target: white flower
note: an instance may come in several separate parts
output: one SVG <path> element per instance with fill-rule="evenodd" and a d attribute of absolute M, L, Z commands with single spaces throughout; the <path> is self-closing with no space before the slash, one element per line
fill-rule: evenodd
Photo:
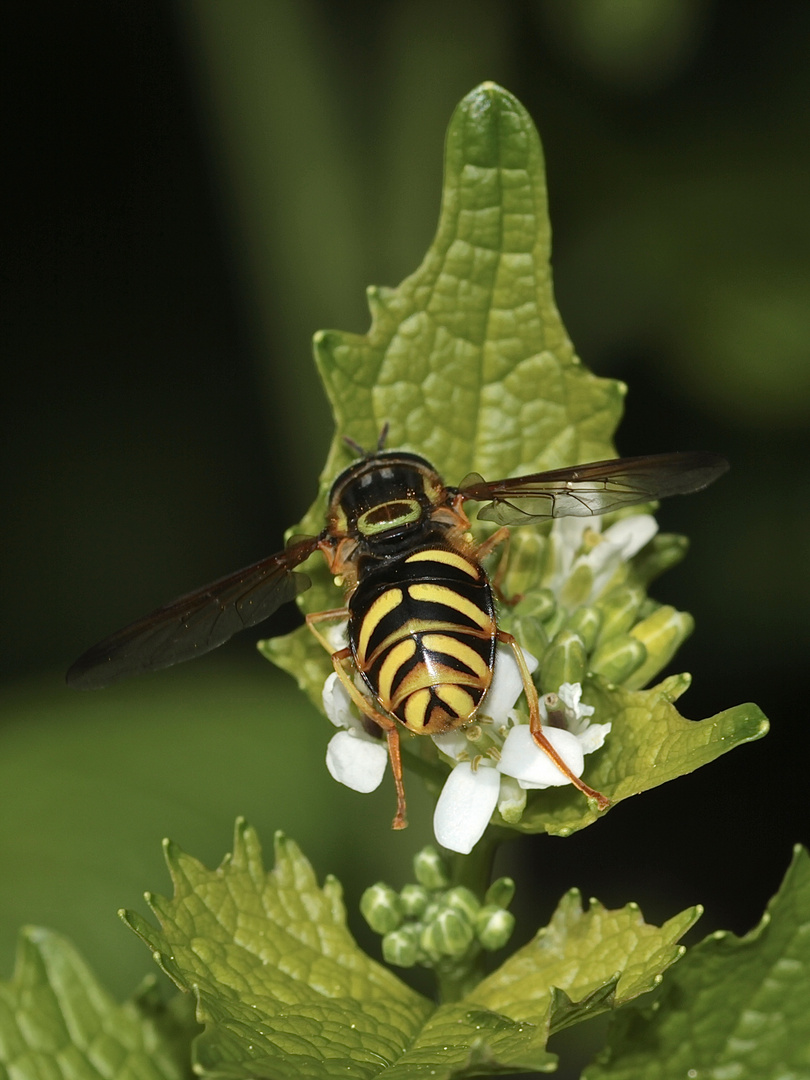
<path fill-rule="evenodd" d="M 543 728 L 543 734 L 575 776 L 580 777 L 584 769 L 584 756 L 600 748 L 611 729 L 611 724 L 592 724 L 589 719 L 595 711 L 593 707 L 581 704 L 581 684 L 563 683 L 557 694 L 565 715 L 566 728 L 556 727 L 546 723 Z M 563 786 L 571 781 L 535 743 L 528 724 L 521 722 L 508 731 L 497 767 L 500 772 L 517 780 L 522 789 L 542 789 L 555 786 Z M 545 701 L 541 699 L 540 709 L 543 720 L 549 721 Z"/>
<path fill-rule="evenodd" d="M 327 679 L 323 687 L 322 699 L 327 716 L 335 726 L 342 729 L 331 739 L 327 747 L 326 760 L 327 769 L 335 780 L 356 791 L 366 793 L 376 790 L 383 778 L 388 757 L 386 743 L 368 734 L 359 719 L 351 698 L 337 674 L 333 672 Z"/>
<path fill-rule="evenodd" d="M 525 790 L 563 785 L 571 782 L 533 741 L 528 723 L 523 722 L 513 708 L 523 690 L 521 675 L 511 647 L 498 645 L 492 682 L 480 708 L 480 720 L 466 729 L 456 729 L 431 738 L 443 756 L 454 763 L 437 802 L 434 814 L 434 832 L 439 845 L 467 855 L 479 841 L 497 807 L 506 821 L 518 822 L 525 806 Z M 354 704 L 336 673 L 331 674 L 324 685 L 323 702 L 328 718 L 341 730 L 331 739 L 327 751 L 327 766 L 332 777 L 359 792 L 373 792 L 382 781 L 388 756 L 385 742 L 368 734 L 358 717 Z M 589 723 L 594 709 L 581 703 L 581 685 L 565 683 L 558 689 L 559 710 L 564 714 L 566 729 L 545 724 L 543 732 L 575 776 L 582 775 L 585 755 L 601 747 L 611 725 Z M 523 655 L 530 671 L 536 670 L 537 660 L 523 649 Z M 481 753 L 473 739 L 486 744 L 491 753 Z M 549 719 L 544 701 L 539 703 L 543 720 Z"/>
<path fill-rule="evenodd" d="M 455 762 L 454 766 L 442 789 L 434 811 L 434 834 L 438 843 L 449 850 L 468 855 L 483 834 L 498 802 L 500 787 L 500 778 L 491 759 L 477 755 L 463 730 L 456 729 L 443 734 L 430 736 L 441 753 Z M 499 646 L 496 652 L 495 674 L 486 697 L 481 707 L 482 714 L 504 715 L 513 707 L 522 689 L 519 670 L 510 649 Z M 506 712 L 494 712 L 492 694 L 495 689 L 495 704 L 506 708 Z M 527 660 L 537 661 L 527 653 L 523 654 Z"/>
<path fill-rule="evenodd" d="M 555 520 L 551 533 L 554 555 L 554 565 L 548 585 L 557 596 L 569 578 L 583 565 L 589 567 L 594 578 L 589 597 L 584 601 L 588 604 L 599 596 L 621 563 L 628 561 L 654 537 L 658 530 L 658 525 L 654 517 L 648 514 L 635 514 L 619 520 L 600 533 L 601 523 L 599 518 L 568 517 Z M 581 551 L 586 530 L 595 534 L 596 541 L 587 552 Z"/>
<path fill-rule="evenodd" d="M 445 783 L 436 805 L 434 813 L 434 832 L 437 842 L 445 848 L 464 854 L 469 854 L 482 835 L 498 803 L 501 782 L 499 773 L 490 761 L 483 759 L 475 767 L 470 761 L 462 761 L 456 764 Z"/>

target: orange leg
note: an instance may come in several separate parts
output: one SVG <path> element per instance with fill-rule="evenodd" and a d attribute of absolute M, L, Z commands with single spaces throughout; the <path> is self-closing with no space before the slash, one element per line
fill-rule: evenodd
<path fill-rule="evenodd" d="M 352 700 L 361 712 L 382 729 L 386 737 L 397 797 L 397 808 L 392 824 L 392 829 L 399 830 L 407 827 L 406 806 L 403 778 L 398 725 L 394 720 L 375 709 L 371 701 L 355 684 L 346 666 L 347 661 L 352 662 L 351 650 L 347 647 L 332 654 L 332 660 L 335 671 Z"/>
<path fill-rule="evenodd" d="M 333 647 L 317 627 L 316 623 L 330 621 L 346 621 L 349 617 L 349 611 L 346 607 L 338 609 L 334 609 L 313 613 L 307 614 L 305 618 L 306 624 L 308 628 L 327 652 L 332 653 Z"/>
<path fill-rule="evenodd" d="M 512 648 L 521 676 L 530 714 L 530 729 L 533 739 L 537 745 L 578 789 L 589 798 L 595 799 L 599 810 L 604 810 L 611 804 L 604 795 L 588 786 L 579 778 L 575 776 L 543 733 L 537 691 L 519 645 L 512 635 L 499 630 L 497 635 L 500 641 Z"/>
<path fill-rule="evenodd" d="M 305 617 L 308 628 L 331 655 L 334 669 L 351 699 L 361 713 L 369 719 L 385 733 L 397 798 L 397 807 L 391 828 L 399 830 L 407 827 L 406 808 L 398 724 L 392 719 L 376 709 L 368 696 L 357 687 L 346 665 L 354 662 L 349 646 L 333 652 L 332 647 L 326 638 L 316 627 L 317 622 L 346 620 L 350 613 L 344 608 L 309 614 Z"/>
<path fill-rule="evenodd" d="M 499 546 L 504 545 L 504 551 L 499 561 L 494 574 L 491 579 L 491 585 L 499 601 L 508 607 L 515 606 L 523 597 L 521 593 L 508 598 L 504 593 L 502 587 L 508 564 L 509 548 L 511 536 L 510 531 L 505 525 L 495 532 L 476 549 L 475 555 L 478 560 L 487 556 Z"/>

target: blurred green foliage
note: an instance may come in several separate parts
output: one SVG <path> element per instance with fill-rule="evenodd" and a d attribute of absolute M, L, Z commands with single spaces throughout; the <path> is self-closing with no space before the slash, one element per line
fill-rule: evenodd
<path fill-rule="evenodd" d="M 244 645 L 193 667 L 91 697 L 63 691 L 55 674 L 87 644 L 160 602 L 270 552 L 311 500 L 332 430 L 309 350 L 317 328 L 366 329 L 365 286 L 395 283 L 415 268 L 432 235 L 438 213 L 443 133 L 455 103 L 482 78 L 495 79 L 520 97 L 540 128 L 548 167 L 557 300 L 578 352 L 593 371 L 631 384 L 619 446 L 624 454 L 704 447 L 728 454 L 734 470 L 700 505 L 664 509 L 664 524 L 692 537 L 691 557 L 656 589 L 659 598 L 695 612 L 698 627 L 679 664 L 700 676 L 684 704 L 687 715 L 709 715 L 732 701 L 757 699 L 776 722 L 770 740 L 605 822 L 591 848 L 574 840 L 537 849 L 545 905 L 574 882 L 618 905 L 633 897 L 656 919 L 659 889 L 670 893 L 664 912 L 737 892 L 745 897 L 734 929 L 747 930 L 776 886 L 801 826 L 798 788 L 806 738 L 797 678 L 806 654 L 808 417 L 810 413 L 810 219 L 806 122 L 810 83 L 810 8 L 783 0 L 748 18 L 732 0 L 430 2 L 351 0 L 179 0 L 175 8 L 150 0 L 139 5 L 60 5 L 47 25 L 57 52 L 43 50 L 43 19 L 22 8 L 9 15 L 15 57 L 7 69 L 21 150 L 14 158 L 8 347 L 14 374 L 4 387 L 2 665 L 10 687 L 2 694 L 0 963 L 9 972 L 17 923 L 39 920 L 73 936 L 105 981 L 124 992 L 138 979 L 143 960 L 114 919 L 114 909 L 164 881 L 155 841 L 164 833 L 215 863 L 241 811 L 263 832 L 282 826 L 302 843 L 320 872 L 335 871 L 356 897 L 372 877 L 397 881 L 396 867 L 425 839 L 425 817 L 394 843 L 388 832 L 389 802 L 371 804 L 323 782 L 324 727 L 307 704 Z M 260 747 L 291 755 L 289 770 L 266 766 Z M 42 85 L 55 77 L 61 92 L 43 108 Z M 714 836 L 704 839 L 705 806 L 712 805 Z M 727 842 L 723 861 L 711 854 L 717 835 Z M 657 829 L 655 850 L 643 843 L 643 828 Z"/>

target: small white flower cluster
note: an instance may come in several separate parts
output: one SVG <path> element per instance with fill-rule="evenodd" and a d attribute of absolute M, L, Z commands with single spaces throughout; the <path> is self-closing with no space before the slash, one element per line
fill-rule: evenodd
<path fill-rule="evenodd" d="M 496 808 L 506 822 L 518 822 L 526 806 L 526 791 L 570 784 L 570 780 L 534 742 L 526 717 L 514 710 L 523 689 L 519 668 L 510 648 L 498 646 L 492 683 L 474 725 L 432 737 L 442 756 L 452 767 L 434 810 L 434 832 L 439 845 L 467 855 L 479 841 Z M 563 518 L 555 521 L 551 534 L 554 555 L 547 586 L 557 595 L 581 566 L 587 566 L 593 575 L 589 601 L 598 597 L 621 564 L 633 557 L 655 534 L 657 525 L 652 515 L 633 515 L 610 525 L 588 550 L 583 550 L 584 530 L 599 533 L 600 520 L 591 518 Z M 330 741 L 325 759 L 332 778 L 358 792 L 373 792 L 382 782 L 388 758 L 386 741 L 367 733 L 344 686 L 333 672 L 324 683 L 323 702 L 327 716 L 339 730 Z M 600 749 L 612 725 L 590 722 L 595 709 L 582 703 L 580 683 L 563 683 L 558 690 L 552 725 L 543 698 L 540 703 L 544 735 L 574 775 L 582 776 L 585 755 Z M 524 656 L 530 671 L 537 669 L 538 661 L 524 650 Z"/>
<path fill-rule="evenodd" d="M 486 725 L 487 752 L 481 754 L 462 729 L 431 737 L 440 753 L 454 765 L 441 793 L 434 814 L 434 832 L 439 845 L 467 855 L 481 837 L 496 807 L 507 821 L 518 821 L 525 805 L 527 790 L 565 785 L 571 782 L 532 739 L 528 723 L 513 709 L 522 691 L 520 672 L 510 648 L 498 646 L 493 681 L 485 700 L 486 717 L 493 722 Z M 327 679 L 322 699 L 329 719 L 340 729 L 327 748 L 327 766 L 332 777 L 355 791 L 366 792 L 376 790 L 383 778 L 388 756 L 385 742 L 366 733 L 349 696 L 335 673 Z M 584 769 L 584 755 L 601 747 L 611 724 L 592 724 L 589 719 L 594 709 L 581 703 L 581 685 L 565 683 L 558 692 L 567 727 L 544 726 L 543 733 L 574 774 L 579 777 Z M 538 663 L 529 653 L 523 653 L 531 671 Z M 541 712 L 547 720 L 545 705 L 541 700 Z M 476 724 L 476 734 L 481 734 L 480 724 Z"/>
<path fill-rule="evenodd" d="M 547 585 L 557 596 L 561 593 L 566 583 L 582 567 L 587 567 L 593 576 L 590 594 L 583 602 L 590 603 L 599 597 L 621 564 L 627 562 L 645 546 L 658 532 L 658 523 L 650 514 L 635 514 L 619 520 L 600 533 L 601 519 L 588 517 L 568 517 L 555 520 L 550 537 L 555 556 Z M 586 551 L 582 551 L 585 531 L 592 533 L 596 542 Z"/>

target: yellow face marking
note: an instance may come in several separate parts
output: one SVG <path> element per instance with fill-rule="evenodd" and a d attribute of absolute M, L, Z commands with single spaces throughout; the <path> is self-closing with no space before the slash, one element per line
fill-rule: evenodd
<path fill-rule="evenodd" d="M 401 667 L 413 656 L 416 650 L 416 641 L 410 637 L 392 648 L 379 668 L 378 689 L 378 697 L 385 708 L 390 711 L 391 707 L 391 695 L 393 681 Z"/>
<path fill-rule="evenodd" d="M 422 515 L 422 507 L 417 499 L 401 499 L 382 504 L 360 515 L 357 520 L 357 526 L 362 535 L 370 537 L 387 531 L 395 527 L 418 521 Z"/>
<path fill-rule="evenodd" d="M 423 638 L 423 644 L 428 650 L 450 656 L 458 660 L 462 663 L 481 679 L 484 685 L 488 686 L 491 680 L 491 673 L 488 664 L 475 649 L 454 637 L 441 634 L 426 634 Z"/>
<path fill-rule="evenodd" d="M 417 691 L 410 696 L 405 707 L 405 723 L 407 727 L 416 732 L 422 732 L 426 715 L 426 710 L 430 702 L 431 692 L 427 687 Z"/>
<path fill-rule="evenodd" d="M 455 552 L 438 548 L 418 552 L 408 557 L 405 561 L 408 563 L 426 561 L 440 563 L 454 567 L 470 575 L 473 579 L 478 580 L 480 576 L 479 568 L 461 555 Z"/>
<path fill-rule="evenodd" d="M 380 622 L 402 602 L 403 598 L 402 590 L 398 588 L 393 588 L 386 591 L 374 601 L 362 621 L 357 644 L 357 651 L 358 663 L 362 669 L 367 663 L 366 655 L 370 639 Z"/>
<path fill-rule="evenodd" d="M 435 687 L 435 694 L 463 721 L 469 718 L 474 713 L 476 706 L 471 694 L 460 686 L 448 684 L 443 684 Z"/>
<path fill-rule="evenodd" d="M 416 584 L 408 587 L 409 596 L 415 600 L 442 604 L 457 611 L 487 630 L 493 625 L 491 617 L 485 612 L 454 590 L 445 586 L 430 584 Z"/>

